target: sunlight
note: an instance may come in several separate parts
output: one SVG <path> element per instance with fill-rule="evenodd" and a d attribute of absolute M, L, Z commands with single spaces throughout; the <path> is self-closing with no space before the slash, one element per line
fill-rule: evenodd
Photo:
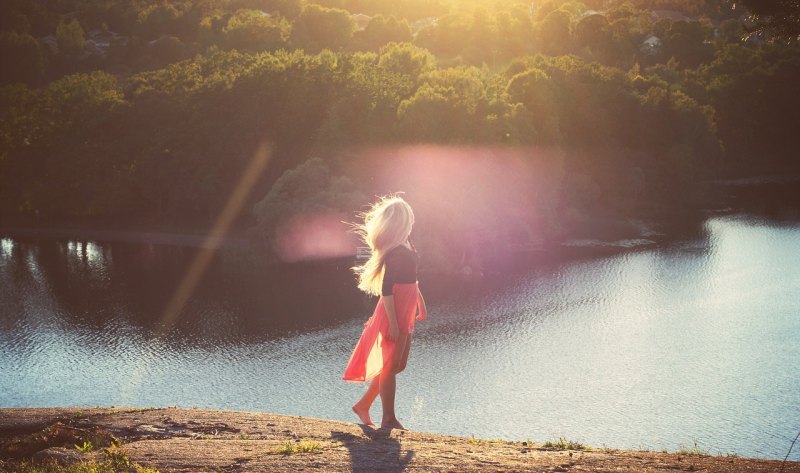
<path fill-rule="evenodd" d="M 433 146 L 433 145 L 373 149 L 365 151 L 348 172 L 359 180 L 368 181 L 375 188 L 401 191 L 414 209 L 417 219 L 414 235 L 427 237 L 417 239 L 431 241 L 430 235 L 436 234 L 435 240 L 447 242 L 446 248 L 435 249 L 436 254 L 445 254 L 463 262 L 479 251 L 490 251 L 498 245 L 536 241 L 542 231 L 542 210 L 546 189 L 551 188 L 553 180 L 561 178 L 557 154 L 535 148 Z"/>
<path fill-rule="evenodd" d="M 347 225 L 341 222 L 348 220 L 348 216 L 336 213 L 318 213 L 300 215 L 293 218 L 279 227 L 276 232 L 276 250 L 281 259 L 286 262 L 294 262 L 303 260 L 342 257 L 352 255 L 354 251 L 354 245 L 353 238 L 349 237 Z"/>
<path fill-rule="evenodd" d="M 14 246 L 14 241 L 8 238 L 0 239 L 0 255 L 4 259 L 10 259 L 13 254 Z"/>
<path fill-rule="evenodd" d="M 242 209 L 253 187 L 268 165 L 271 155 L 271 151 L 267 143 L 262 143 L 257 150 L 213 226 L 180 282 L 177 289 L 173 294 L 160 318 L 160 322 L 155 331 L 156 338 L 160 338 L 167 334 L 179 318 L 187 302 L 193 293 L 205 273 L 217 250 L 223 242 L 236 218 Z M 131 374 L 127 390 L 123 390 L 121 394 L 124 398 L 140 383 L 145 374 L 150 360 L 157 354 L 153 351 L 149 351 L 147 356 L 142 357 L 136 367 L 135 372 Z"/>
<path fill-rule="evenodd" d="M 253 187 L 266 168 L 270 158 L 270 150 L 266 144 L 262 144 L 256 152 L 253 158 L 204 241 L 203 245 L 193 260 L 168 304 L 161 317 L 160 334 L 167 333 L 181 313 L 186 303 L 194 291 L 224 239 L 227 235 L 233 222 L 239 214 Z"/>
<path fill-rule="evenodd" d="M 66 246 L 69 254 L 78 258 L 79 259 L 84 259 L 89 263 L 94 263 L 103 257 L 103 252 L 101 247 L 97 243 L 89 241 L 68 241 Z"/>

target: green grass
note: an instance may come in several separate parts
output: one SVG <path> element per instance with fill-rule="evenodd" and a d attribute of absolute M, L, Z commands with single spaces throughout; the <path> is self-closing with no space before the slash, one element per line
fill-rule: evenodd
<path fill-rule="evenodd" d="M 313 441 L 309 439 L 305 439 L 298 442 L 294 440 L 289 440 L 275 450 L 275 453 L 289 455 L 296 453 L 308 453 L 321 449 L 321 443 Z"/>
<path fill-rule="evenodd" d="M 558 440 L 554 441 L 548 441 L 543 444 L 542 448 L 546 449 L 559 450 L 579 450 L 584 451 L 592 449 L 585 445 L 578 442 L 568 440 L 562 437 L 561 436 Z"/>
<path fill-rule="evenodd" d="M 468 440 L 471 444 L 475 445 L 488 444 L 501 444 L 506 443 L 506 441 L 499 439 L 483 439 L 477 438 L 474 435 Z"/>
<path fill-rule="evenodd" d="M 159 470 L 142 467 L 137 465 L 127 470 L 121 470 L 117 468 L 111 463 L 107 461 L 87 461 L 65 466 L 55 463 L 34 464 L 25 462 L 16 464 L 6 464 L 0 463 L 0 468 L 11 473 L 123 473 L 160 473 Z"/>
<path fill-rule="evenodd" d="M 94 448 L 91 442 L 87 440 L 83 442 L 83 445 L 75 445 L 75 448 L 81 452 L 86 453 L 91 452 Z"/>
<path fill-rule="evenodd" d="M 123 447 L 113 446 L 103 450 L 103 456 L 97 459 L 84 461 L 69 465 L 62 465 L 56 462 L 34 463 L 25 461 L 21 462 L 6 462 L 0 461 L 0 471 L 12 473 L 161 473 L 156 469 L 143 467 L 131 461 Z"/>
<path fill-rule="evenodd" d="M 694 447 L 689 449 L 690 448 L 683 448 L 679 449 L 676 453 L 680 455 L 695 456 L 709 456 L 708 450 L 704 450 L 700 449 L 696 440 L 692 443 L 694 443 Z"/>

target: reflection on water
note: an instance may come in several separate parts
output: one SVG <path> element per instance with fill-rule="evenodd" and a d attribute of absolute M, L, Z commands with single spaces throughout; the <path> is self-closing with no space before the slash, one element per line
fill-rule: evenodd
<path fill-rule="evenodd" d="M 490 287 L 463 287 L 430 302 L 430 317 L 416 332 L 408 370 L 399 380 L 400 417 L 414 429 L 478 437 L 546 440 L 561 436 L 596 446 L 657 449 L 702 448 L 714 453 L 783 458 L 800 426 L 800 343 L 800 226 L 737 216 L 709 218 L 699 239 L 587 259 L 546 263 Z M 369 312 L 344 262 L 257 270 L 223 259 L 216 260 L 176 325 L 163 337 L 156 336 L 162 310 L 193 255 L 189 249 L 146 245 L 14 240 L 0 239 L 0 406 L 107 405 L 172 405 L 255 410 L 351 420 L 350 405 L 364 388 L 340 381 L 341 372 Z"/>

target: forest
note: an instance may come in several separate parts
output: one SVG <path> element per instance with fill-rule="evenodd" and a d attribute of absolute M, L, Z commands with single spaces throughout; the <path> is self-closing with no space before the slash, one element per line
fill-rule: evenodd
<path fill-rule="evenodd" d="M 0 8 L 0 222 L 117 224 L 209 228 L 227 205 L 259 148 L 268 147 L 269 165 L 254 179 L 235 218 L 239 228 L 249 228 L 270 245 L 279 229 L 297 216 L 325 213 L 347 220 L 376 194 L 405 190 L 424 224 L 420 240 L 433 252 L 463 256 L 465 247 L 489 240 L 523 245 L 581 231 L 597 219 L 694 207 L 707 195 L 708 182 L 725 178 L 799 173 L 800 73 L 800 6 L 792 1 L 584 0 L 318 0 L 4 0 Z"/>

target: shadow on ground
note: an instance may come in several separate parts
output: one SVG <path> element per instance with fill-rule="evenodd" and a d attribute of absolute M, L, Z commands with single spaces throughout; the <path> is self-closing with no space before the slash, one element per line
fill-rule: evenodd
<path fill-rule="evenodd" d="M 351 433 L 336 431 L 331 431 L 331 437 L 342 442 L 348 448 L 354 473 L 380 472 L 391 473 L 399 473 L 404 471 L 414 456 L 414 452 L 409 450 L 403 451 L 399 439 L 391 437 L 391 429 L 376 429 L 361 425 L 360 426 L 366 438 L 355 435 Z"/>

